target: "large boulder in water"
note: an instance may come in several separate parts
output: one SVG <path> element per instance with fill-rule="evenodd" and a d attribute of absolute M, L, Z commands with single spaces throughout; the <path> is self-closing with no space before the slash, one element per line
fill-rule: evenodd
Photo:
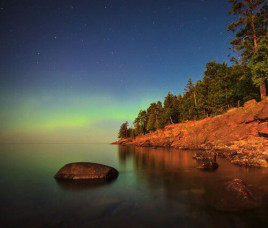
<path fill-rule="evenodd" d="M 58 180 L 86 180 L 103 179 L 110 180 L 117 177 L 119 173 L 118 172 L 117 170 L 111 167 L 104 165 L 95 163 L 85 162 L 77 162 L 75 163 L 70 163 L 65 165 L 58 171 L 54 177 Z"/>

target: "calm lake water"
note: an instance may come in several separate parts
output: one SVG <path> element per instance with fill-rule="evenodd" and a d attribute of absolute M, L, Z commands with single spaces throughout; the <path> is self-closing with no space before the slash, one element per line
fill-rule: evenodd
<path fill-rule="evenodd" d="M 268 227 L 268 209 L 262 208 L 254 210 L 239 212 L 222 212 L 215 209 L 210 205 L 211 197 L 217 195 L 217 189 L 223 187 L 223 183 L 237 177 L 242 179 L 250 186 L 255 187 L 260 194 L 268 194 L 268 169 L 249 169 L 232 165 L 226 160 L 218 159 L 219 169 L 214 172 L 204 172 L 196 168 L 197 164 L 192 158 L 193 152 L 176 150 L 140 148 L 101 144 L 11 144 L 1 145 L 0 154 L 0 187 L 1 227 L 151 227 Z M 120 171 L 119 177 L 113 182 L 103 185 L 88 185 L 82 184 L 74 185 L 57 183 L 53 176 L 65 163 L 84 161 L 101 163 L 114 167 Z"/>

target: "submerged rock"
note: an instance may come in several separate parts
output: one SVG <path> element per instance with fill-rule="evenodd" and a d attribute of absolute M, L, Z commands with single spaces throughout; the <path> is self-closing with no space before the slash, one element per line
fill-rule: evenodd
<path fill-rule="evenodd" d="M 73 181 L 68 179 L 67 180 L 63 179 L 58 179 L 56 182 L 61 189 L 65 191 L 82 191 L 90 189 L 94 189 L 103 187 L 114 182 L 114 179 L 109 180 L 103 179 L 82 179 Z"/>
<path fill-rule="evenodd" d="M 218 168 L 218 164 L 216 162 L 208 161 L 210 162 L 206 162 L 201 165 L 202 166 L 197 167 L 198 169 L 209 170 L 214 170 Z"/>
<path fill-rule="evenodd" d="M 117 177 L 119 173 L 118 172 L 117 170 L 111 167 L 104 165 L 95 163 L 85 162 L 79 162 L 75 163 L 71 163 L 67 164 L 60 169 L 56 174 L 54 177 L 58 180 L 75 180 L 104 179 L 109 180 Z"/>
<path fill-rule="evenodd" d="M 254 193 L 253 192 L 247 185 L 245 182 L 240 179 L 236 178 L 234 180 L 226 182 L 223 187 L 221 187 L 217 189 L 212 192 L 209 192 L 206 197 L 210 205 L 215 208 L 222 211 L 236 211 L 247 210 L 262 207 L 263 205 L 261 198 L 258 194 Z"/>
<path fill-rule="evenodd" d="M 203 161 L 205 162 L 212 161 L 216 162 L 216 156 L 217 156 L 215 152 L 207 151 L 200 151 L 198 152 L 193 155 L 193 159 L 196 159 L 198 161 Z"/>
<path fill-rule="evenodd" d="M 253 197 L 251 192 L 246 185 L 241 179 L 235 178 L 235 179 L 226 183 L 226 187 L 227 191 L 234 195 L 237 199 L 242 200 L 251 200 Z"/>

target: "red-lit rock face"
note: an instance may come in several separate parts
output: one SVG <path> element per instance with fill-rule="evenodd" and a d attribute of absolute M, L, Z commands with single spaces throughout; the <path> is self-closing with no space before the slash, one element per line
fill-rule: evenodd
<path fill-rule="evenodd" d="M 268 167 L 268 124 L 268 98 L 258 103 L 254 99 L 245 103 L 244 107 L 234 108 L 222 115 L 211 117 L 201 120 L 169 125 L 164 128 L 148 134 L 139 136 L 132 140 L 128 139 L 119 140 L 116 144 L 131 144 L 136 146 L 151 147 L 171 147 L 176 148 L 212 150 L 217 151 L 218 155 L 225 157 L 235 164 L 245 166 Z"/>

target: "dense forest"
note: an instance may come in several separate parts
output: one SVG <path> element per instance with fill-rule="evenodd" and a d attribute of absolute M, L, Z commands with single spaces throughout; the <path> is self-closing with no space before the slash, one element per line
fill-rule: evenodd
<path fill-rule="evenodd" d="M 165 98 L 163 103 L 159 101 L 150 104 L 147 110 L 141 110 L 133 123 L 133 127 L 129 127 L 128 122 L 123 123 L 120 127 L 118 138 L 136 137 L 138 135 L 149 133 L 170 124 L 184 122 L 190 120 L 196 120 L 220 114 L 233 107 L 238 107 L 248 100 L 253 99 L 259 100 L 266 98 L 267 90 L 268 66 L 268 3 L 264 0 L 228 0 L 232 5 L 229 14 L 237 15 L 237 21 L 232 22 L 228 27 L 228 31 L 235 31 L 235 38 L 230 42 L 235 57 L 230 56 L 232 65 L 228 67 L 227 63 L 207 62 L 202 81 L 201 79 L 194 83 L 190 77 L 183 94 L 175 95 L 169 92 Z"/>

